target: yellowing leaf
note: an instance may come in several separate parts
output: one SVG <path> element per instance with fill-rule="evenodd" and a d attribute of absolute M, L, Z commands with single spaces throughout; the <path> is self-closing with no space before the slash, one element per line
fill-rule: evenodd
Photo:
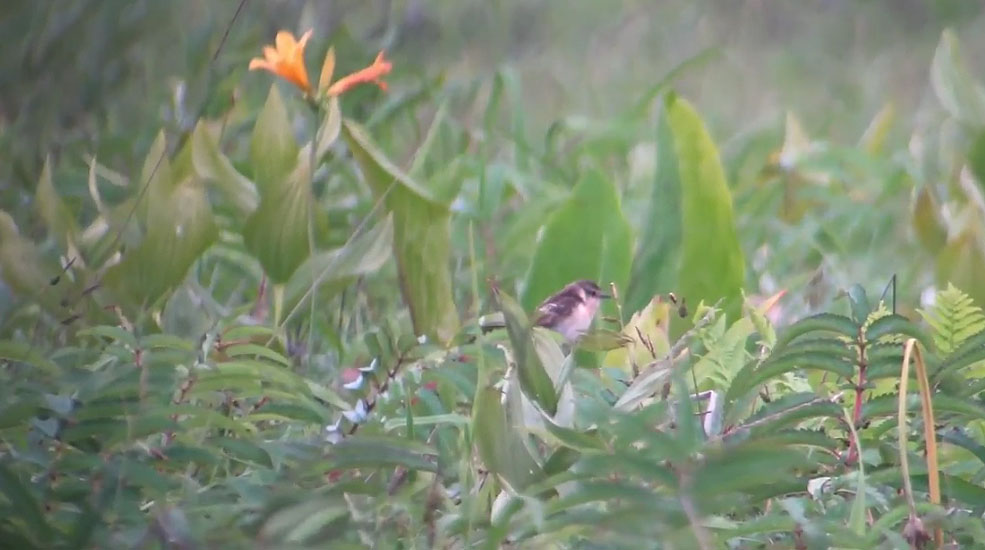
<path fill-rule="evenodd" d="M 603 361 L 603 366 L 620 368 L 628 372 L 639 371 L 655 360 L 664 358 L 670 350 L 668 334 L 668 329 L 671 311 L 677 311 L 673 306 L 658 296 L 651 299 L 645 308 L 635 313 L 625 326 L 622 332 L 629 343 L 625 347 L 608 352 Z"/>

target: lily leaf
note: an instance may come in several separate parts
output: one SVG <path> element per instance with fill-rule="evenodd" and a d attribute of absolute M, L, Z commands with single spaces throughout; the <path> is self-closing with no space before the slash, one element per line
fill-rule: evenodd
<path fill-rule="evenodd" d="M 383 200 L 387 211 L 393 213 L 393 250 L 397 260 L 402 293 L 410 310 L 415 332 L 445 342 L 453 337 L 458 327 L 458 318 L 451 291 L 450 258 L 450 214 L 447 204 L 440 201 L 392 164 L 371 140 L 365 130 L 353 121 L 344 120 L 341 134 L 359 165 L 365 180 L 377 200 Z"/>
<path fill-rule="evenodd" d="M 293 274 L 287 284 L 285 294 L 285 303 L 289 307 L 298 302 L 312 285 L 331 285 L 335 283 L 343 283 L 355 277 L 376 271 L 389 259 L 393 238 L 393 218 L 389 215 L 375 226 L 342 247 L 334 250 L 319 252 L 307 259 Z M 324 296 L 321 291 L 318 296 Z"/>
<path fill-rule="evenodd" d="M 192 166 L 198 177 L 206 181 L 214 182 L 230 202 L 240 213 L 245 215 L 254 211 L 258 203 L 257 191 L 255 185 L 247 178 L 238 172 L 229 160 L 220 150 L 215 140 L 206 127 L 204 122 L 199 122 L 191 135 L 191 144 Z"/>
<path fill-rule="evenodd" d="M 575 187 L 570 196 L 548 219 L 536 250 L 521 302 L 526 310 L 532 310 L 538 303 L 574 280 L 586 278 L 596 280 L 604 288 L 612 281 L 621 289 L 628 284 L 632 259 L 632 237 L 631 228 L 622 210 L 619 195 L 612 181 L 594 170 L 587 173 Z M 614 313 L 614 304 L 606 303 L 604 307 L 608 315 Z"/>
<path fill-rule="evenodd" d="M 107 286 L 121 292 L 136 305 L 151 305 L 180 284 L 194 261 L 218 238 L 218 230 L 203 182 L 193 175 L 174 181 L 166 179 L 173 174 L 167 158 L 158 157 L 160 166 L 148 185 L 148 207 L 146 213 L 146 233 L 137 247 L 124 254 L 122 261 L 109 269 L 104 280 Z M 153 162 L 156 150 L 153 146 L 146 162 Z"/>
<path fill-rule="evenodd" d="M 689 102 L 671 93 L 667 99 L 665 107 L 669 125 L 672 132 L 680 178 L 683 239 L 678 281 L 680 294 L 691 304 L 712 303 L 724 298 L 723 308 L 735 320 L 741 309 L 741 291 L 745 275 L 744 257 L 739 242 L 734 219 L 732 199 L 717 149 L 699 115 Z"/>
<path fill-rule="evenodd" d="M 310 250 L 309 227 L 312 216 L 311 200 L 312 201 L 310 165 L 308 159 L 301 159 L 290 175 L 262 188 L 259 208 L 247 219 L 243 232 L 245 246 L 260 262 L 271 281 L 277 284 L 286 283 L 298 267 L 308 258 Z"/>

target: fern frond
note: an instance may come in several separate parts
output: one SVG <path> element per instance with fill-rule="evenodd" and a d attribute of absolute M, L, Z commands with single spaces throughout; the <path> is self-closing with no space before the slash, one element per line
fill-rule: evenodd
<path fill-rule="evenodd" d="M 933 339 L 938 352 L 943 356 L 947 356 L 960 346 L 964 341 L 985 329 L 985 315 L 980 307 L 975 305 L 971 297 L 949 283 L 947 289 L 937 293 L 935 305 L 928 310 L 917 310 L 933 330 Z"/>

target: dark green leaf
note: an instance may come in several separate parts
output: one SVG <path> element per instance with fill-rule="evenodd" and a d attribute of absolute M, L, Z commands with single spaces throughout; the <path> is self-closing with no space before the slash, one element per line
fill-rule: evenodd
<path fill-rule="evenodd" d="M 818 331 L 832 332 L 855 339 L 858 335 L 859 325 L 847 317 L 829 313 L 821 313 L 800 320 L 779 333 L 775 350 L 779 350 L 788 345 L 794 340 L 806 334 Z"/>

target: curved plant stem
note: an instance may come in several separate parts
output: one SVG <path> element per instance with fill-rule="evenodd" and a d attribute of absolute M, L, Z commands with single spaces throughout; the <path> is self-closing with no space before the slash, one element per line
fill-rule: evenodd
<path fill-rule="evenodd" d="M 898 435 L 901 472 L 903 478 L 904 490 L 911 517 L 916 517 L 916 506 L 911 486 L 907 455 L 907 390 L 911 355 L 914 359 L 920 392 L 928 475 L 929 498 L 932 504 L 939 505 L 941 500 L 936 438 L 933 408 L 925 364 L 916 338 L 906 340 L 900 376 L 898 408 Z M 940 550 L 943 544 L 942 528 L 936 527 L 934 531 L 935 547 Z"/>

